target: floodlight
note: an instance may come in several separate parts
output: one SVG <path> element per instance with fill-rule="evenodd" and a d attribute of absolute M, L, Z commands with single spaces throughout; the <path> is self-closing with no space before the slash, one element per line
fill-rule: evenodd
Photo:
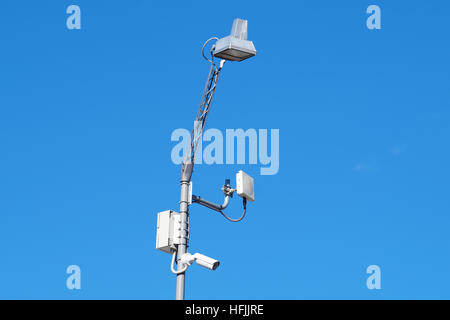
<path fill-rule="evenodd" d="M 253 43 L 253 42 L 248 40 L 248 21 L 240 19 L 234 19 L 231 35 L 221 39 L 217 41 L 214 52 L 214 56 L 225 60 L 234 61 L 242 61 L 255 56 L 257 52 Z"/>

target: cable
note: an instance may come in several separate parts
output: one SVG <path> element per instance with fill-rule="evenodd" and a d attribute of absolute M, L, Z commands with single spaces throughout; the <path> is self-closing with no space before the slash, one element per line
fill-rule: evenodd
<path fill-rule="evenodd" d="M 206 46 L 210 41 L 214 40 L 218 41 L 220 39 L 216 37 L 211 37 L 213 38 L 208 39 L 204 44 L 202 48 L 202 54 L 205 59 L 211 63 L 214 64 L 213 59 L 211 60 L 206 57 L 204 53 L 204 50 Z"/>
<path fill-rule="evenodd" d="M 171 272 L 177 275 L 184 273 L 188 268 L 188 265 L 185 266 L 182 270 L 176 271 L 175 271 L 174 267 L 175 259 L 177 254 L 177 250 L 176 252 L 175 250 L 172 256 L 171 267 Z"/>
<path fill-rule="evenodd" d="M 227 216 L 223 211 L 219 211 L 226 219 L 232 222 L 238 222 L 242 221 L 245 217 L 246 213 L 246 207 L 247 199 L 245 198 L 244 197 L 243 202 L 244 210 L 242 216 L 238 219 L 233 219 Z"/>

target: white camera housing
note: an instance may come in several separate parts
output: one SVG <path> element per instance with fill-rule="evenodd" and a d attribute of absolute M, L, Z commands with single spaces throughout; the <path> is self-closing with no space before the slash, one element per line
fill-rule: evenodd
<path fill-rule="evenodd" d="M 190 266 L 195 262 L 199 265 L 210 270 L 216 270 L 220 264 L 220 261 L 214 259 L 201 254 L 197 253 L 193 255 L 188 253 L 187 253 L 183 255 L 181 259 L 182 263 L 186 264 Z"/>
<path fill-rule="evenodd" d="M 236 175 L 236 191 L 239 196 L 253 202 L 255 200 L 254 189 L 254 179 L 241 170 Z"/>

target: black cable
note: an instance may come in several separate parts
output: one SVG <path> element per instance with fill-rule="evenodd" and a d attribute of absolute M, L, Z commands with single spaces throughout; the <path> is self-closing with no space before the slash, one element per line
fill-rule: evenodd
<path fill-rule="evenodd" d="M 245 218 L 246 214 L 246 208 L 247 200 L 245 197 L 243 200 L 243 204 L 244 210 L 242 216 L 238 219 L 233 219 L 227 216 L 223 211 L 219 211 L 226 219 L 232 222 L 239 222 L 243 220 Z"/>

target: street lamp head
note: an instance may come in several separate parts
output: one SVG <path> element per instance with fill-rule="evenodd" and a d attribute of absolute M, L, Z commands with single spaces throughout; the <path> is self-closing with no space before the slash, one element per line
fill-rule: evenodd
<path fill-rule="evenodd" d="M 231 35 L 221 39 L 217 41 L 214 51 L 214 56 L 221 59 L 232 61 L 242 61 L 255 56 L 257 52 L 253 43 L 253 42 L 248 40 L 248 21 L 240 19 L 234 19 Z"/>

